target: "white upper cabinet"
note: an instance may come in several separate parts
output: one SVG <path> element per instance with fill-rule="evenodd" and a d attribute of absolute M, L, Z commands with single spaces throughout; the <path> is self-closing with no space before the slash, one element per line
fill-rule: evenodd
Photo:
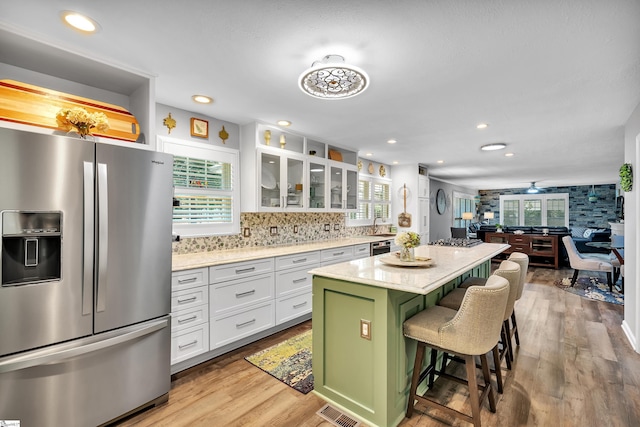
<path fill-rule="evenodd" d="M 342 149 L 271 126 L 259 123 L 252 123 L 241 128 L 241 162 L 242 182 L 241 209 L 245 212 L 277 212 L 316 211 L 327 212 L 352 211 L 357 209 L 357 192 L 358 172 L 355 164 L 357 157 L 355 152 Z"/>

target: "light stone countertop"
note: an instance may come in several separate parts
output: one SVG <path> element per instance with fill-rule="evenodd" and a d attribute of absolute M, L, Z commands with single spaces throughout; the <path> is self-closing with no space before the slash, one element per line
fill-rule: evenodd
<path fill-rule="evenodd" d="M 386 240 L 393 240 L 395 236 L 370 236 L 364 235 L 354 237 L 331 240 L 302 243 L 292 245 L 272 246 L 252 247 L 205 252 L 182 254 L 174 254 L 172 257 L 172 271 L 178 271 L 211 266 L 236 262 L 247 261 L 278 256 L 288 255 L 345 246 L 352 246 L 360 244 L 366 244 Z"/>
<path fill-rule="evenodd" d="M 380 258 L 391 254 L 385 254 L 313 269 L 309 272 L 314 275 L 373 286 L 425 295 L 429 293 L 474 267 L 479 265 L 506 250 L 510 244 L 484 243 L 471 248 L 423 245 L 415 248 L 415 257 L 430 257 L 435 265 L 426 268 L 420 267 L 397 267 L 381 263 Z"/>

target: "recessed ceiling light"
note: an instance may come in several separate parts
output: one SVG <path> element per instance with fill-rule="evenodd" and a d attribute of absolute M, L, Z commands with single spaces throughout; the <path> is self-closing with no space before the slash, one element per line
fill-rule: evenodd
<path fill-rule="evenodd" d="M 477 128 L 478 129 L 486 129 L 489 125 L 486 123 L 480 123 L 476 126 Z"/>
<path fill-rule="evenodd" d="M 365 153 L 365 156 L 369 157 L 373 155 L 373 153 L 368 152 L 370 153 Z"/>
<path fill-rule="evenodd" d="M 284 127 L 289 127 L 291 124 L 291 122 L 287 120 L 279 120 L 278 122 L 277 120 L 277 125 Z"/>
<path fill-rule="evenodd" d="M 393 161 L 392 164 L 396 164 L 396 165 L 400 163 L 397 161 Z"/>
<path fill-rule="evenodd" d="M 398 141 L 394 139 L 390 139 L 386 142 L 390 144 L 394 144 Z"/>
<path fill-rule="evenodd" d="M 505 153 L 505 157 L 511 157 L 515 155 L 514 153 L 510 152 L 509 153 Z"/>
<path fill-rule="evenodd" d="M 506 143 L 490 143 L 492 144 L 488 144 L 481 146 L 481 150 L 485 151 L 489 151 L 500 150 L 506 148 Z"/>
<path fill-rule="evenodd" d="M 94 20 L 86 16 L 76 12 L 67 10 L 60 13 L 64 23 L 75 29 L 84 33 L 93 33 L 97 32 L 100 28 L 99 24 Z"/>
<path fill-rule="evenodd" d="M 213 99 L 210 97 L 203 95 L 193 95 L 192 98 L 192 100 L 198 103 L 203 104 L 208 104 L 213 102 Z"/>
<path fill-rule="evenodd" d="M 439 164 L 442 164 L 446 162 L 443 160 L 437 160 L 438 165 Z"/>

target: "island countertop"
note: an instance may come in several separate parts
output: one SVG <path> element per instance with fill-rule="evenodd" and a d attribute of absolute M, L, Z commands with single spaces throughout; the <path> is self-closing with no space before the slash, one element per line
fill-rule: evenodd
<path fill-rule="evenodd" d="M 443 246 L 433 246 L 425 245 L 415 248 L 415 257 L 428 257 L 433 261 L 433 265 L 429 267 L 400 267 L 384 264 L 379 258 L 386 256 L 393 256 L 393 254 L 385 254 L 313 269 L 309 272 L 314 275 L 373 286 L 419 294 L 427 294 L 459 276 L 463 273 L 505 251 L 511 245 L 492 243 L 483 243 L 472 248 Z"/>

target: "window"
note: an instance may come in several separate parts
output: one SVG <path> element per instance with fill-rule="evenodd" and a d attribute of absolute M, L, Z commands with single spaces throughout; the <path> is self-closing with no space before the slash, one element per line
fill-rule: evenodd
<path fill-rule="evenodd" d="M 391 188 L 390 181 L 373 179 L 369 177 L 364 177 L 360 176 L 358 183 L 358 207 L 357 212 L 352 212 L 347 214 L 347 221 L 349 226 L 364 225 L 369 225 L 373 223 L 374 216 L 389 222 L 391 214 Z"/>
<path fill-rule="evenodd" d="M 569 218 L 569 200 L 568 193 L 558 193 L 560 194 L 537 195 L 510 195 L 500 196 L 500 222 L 505 226 L 568 226 Z"/>
<path fill-rule="evenodd" d="M 453 196 L 453 221 L 454 227 L 466 227 L 470 224 L 468 220 L 462 220 L 462 214 L 466 212 L 470 212 L 474 214 L 474 218 L 476 212 L 474 195 L 460 193 L 454 191 Z"/>
<path fill-rule="evenodd" d="M 238 187 L 238 151 L 219 147 L 213 147 L 196 142 L 182 141 L 159 136 L 161 150 L 174 155 L 173 181 L 174 185 L 174 196 L 181 204 L 173 208 L 173 232 L 182 236 L 196 236 L 236 234 L 240 231 L 240 213 Z"/>

